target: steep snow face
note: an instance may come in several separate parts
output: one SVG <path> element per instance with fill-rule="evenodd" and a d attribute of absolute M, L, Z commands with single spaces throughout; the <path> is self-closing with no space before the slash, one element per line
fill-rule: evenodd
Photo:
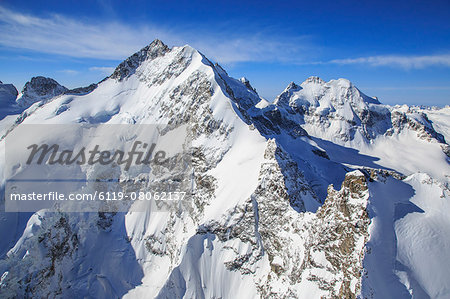
<path fill-rule="evenodd" d="M 448 298 L 450 294 L 450 286 L 447 278 L 450 277 L 450 262 L 449 258 L 450 246 L 450 219 L 447 213 L 450 209 L 450 192 L 449 185 L 432 179 L 428 174 L 413 174 L 405 180 L 416 191 L 408 206 L 397 206 L 395 211 L 398 219 L 395 223 L 395 229 L 397 240 L 397 259 L 404 267 L 397 267 L 397 274 L 402 282 L 412 294 L 419 296 L 421 290 L 431 298 Z M 413 210 L 415 213 L 404 214 Z"/>
<path fill-rule="evenodd" d="M 16 100 L 17 104 L 21 107 L 25 109 L 32 105 L 33 103 L 49 99 L 59 95 L 67 91 L 68 89 L 57 82 L 53 79 L 40 76 L 36 77 L 33 77 L 30 81 L 26 83 L 20 94 L 18 96 Z"/>
<path fill-rule="evenodd" d="M 420 109 L 426 116 L 431 123 L 433 127 L 438 133 L 443 135 L 447 144 L 450 140 L 450 106 L 446 106 L 446 107 L 439 109 L 440 108 Z"/>
<path fill-rule="evenodd" d="M 364 144 L 357 147 L 361 153 L 379 158 L 378 164 L 387 168 L 394 169 L 408 175 L 418 172 L 425 172 L 442 181 L 447 181 L 450 174 L 450 166 L 449 162 L 450 152 L 449 145 L 443 135 L 434 129 L 435 123 L 428 118 L 427 111 L 419 109 L 402 106 L 403 107 L 391 107 L 391 118 L 392 128 L 387 131 L 384 135 L 380 135 L 369 144 Z M 436 126 L 446 134 L 445 125 L 439 122 L 442 117 L 445 121 L 445 109 L 436 119 Z"/>
<path fill-rule="evenodd" d="M 400 298 L 447 298 L 449 294 L 448 274 L 449 246 L 449 221 L 448 216 L 449 194 L 448 183 L 444 184 L 433 179 L 429 175 L 422 173 L 414 174 L 406 178 L 402 178 L 395 175 L 396 179 L 386 172 L 374 171 L 372 175 L 372 182 L 368 183 L 371 194 L 369 200 L 368 211 L 372 221 L 369 228 L 370 239 L 366 246 L 366 252 L 364 262 L 364 273 L 362 283 L 364 297 L 383 298 L 389 297 Z"/>

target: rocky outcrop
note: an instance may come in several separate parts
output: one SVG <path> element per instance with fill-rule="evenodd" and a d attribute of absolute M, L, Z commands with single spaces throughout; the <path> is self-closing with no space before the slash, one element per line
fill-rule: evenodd
<path fill-rule="evenodd" d="M 30 81 L 26 83 L 23 89 L 19 95 L 16 101 L 21 108 L 25 109 L 37 102 L 48 100 L 64 93 L 69 90 L 67 88 L 61 85 L 56 81 L 54 79 L 40 76 L 36 77 L 33 77 Z"/>
<path fill-rule="evenodd" d="M 301 174 L 289 173 L 289 159 L 284 151 L 278 147 L 274 141 L 269 141 L 265 156 L 267 160 L 262 166 L 260 176 L 260 184 L 253 194 L 243 205 L 236 208 L 227 218 L 227 222 L 211 221 L 199 227 L 197 234 L 213 234 L 222 242 L 229 244 L 240 244 L 232 241 L 237 239 L 244 244 L 248 244 L 251 250 L 244 254 L 239 254 L 239 248 L 226 246 L 228 252 L 235 252 L 235 257 L 224 264 L 228 270 L 239 272 L 243 275 L 254 275 L 260 277 L 255 271 L 267 255 L 270 270 L 257 281 L 257 289 L 261 298 L 274 297 L 280 298 L 299 297 L 302 293 L 302 287 L 309 283 L 315 284 L 327 298 L 357 298 L 361 288 L 361 274 L 364 246 L 368 238 L 368 226 L 370 222 L 366 209 L 369 194 L 366 179 L 363 173 L 357 171 L 347 174 L 340 191 L 336 191 L 330 185 L 328 197 L 316 213 L 296 213 L 293 209 L 305 209 L 305 201 L 310 205 L 316 201 L 315 197 L 308 185 L 300 183 L 302 179 Z M 278 284 L 283 284 L 283 289 L 278 288 Z"/>
<path fill-rule="evenodd" d="M 94 84 L 89 84 L 91 85 L 84 87 L 80 87 L 68 90 L 64 93 L 67 94 L 82 95 L 87 94 L 91 92 L 97 88 L 98 86 L 98 84 Z"/>

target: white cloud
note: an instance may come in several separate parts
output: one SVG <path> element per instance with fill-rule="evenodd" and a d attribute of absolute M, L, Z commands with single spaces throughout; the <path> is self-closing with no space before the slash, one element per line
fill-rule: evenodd
<path fill-rule="evenodd" d="M 68 75 L 75 75 L 79 73 L 78 71 L 69 69 L 63 69 L 65 70 L 61 70 L 58 72 L 64 73 Z"/>
<path fill-rule="evenodd" d="M 308 36 L 286 37 L 279 36 L 280 30 L 262 30 L 248 34 L 242 34 L 237 30 L 230 28 L 212 32 L 202 31 L 195 29 L 180 29 L 175 32 L 153 24 L 145 24 L 132 26 L 118 22 L 90 20 L 86 19 L 80 20 L 56 14 L 45 17 L 33 16 L 10 10 L 0 6 L 0 45 L 14 48 L 32 50 L 37 52 L 62 55 L 80 58 L 91 58 L 108 60 L 122 60 L 157 38 L 170 45 L 183 45 L 188 43 L 203 53 L 208 57 L 222 63 L 231 63 L 247 61 L 286 62 L 301 62 L 309 54 L 314 52 Z"/>
<path fill-rule="evenodd" d="M 217 60 L 222 63 L 230 63 L 250 61 L 278 62 L 297 63 L 305 60 L 312 52 L 312 46 L 307 36 L 293 37 L 284 37 L 280 36 L 276 38 L 269 32 L 260 32 L 249 36 L 242 36 L 232 37 L 228 39 L 224 38 L 225 34 L 219 34 L 220 38 L 213 36 L 205 37 L 205 40 L 197 40 L 193 39 L 192 46 L 198 49 L 207 56 Z"/>
<path fill-rule="evenodd" d="M 438 55 L 416 56 L 408 56 L 388 55 L 385 56 L 375 56 L 365 57 L 346 59 L 341 59 L 331 60 L 330 63 L 340 64 L 344 65 L 349 64 L 367 64 L 373 66 L 384 66 L 399 67 L 407 69 L 419 69 L 431 66 L 443 66 L 450 67 L 450 55 Z"/>
<path fill-rule="evenodd" d="M 162 35 L 162 32 L 156 32 L 148 28 L 143 27 L 138 30 L 118 23 L 108 23 L 104 24 L 86 23 L 59 15 L 52 15 L 47 18 L 37 17 L 23 14 L 6 9 L 0 6 L 0 31 L 1 33 L 0 44 L 4 46 L 32 50 L 45 53 L 64 55 L 74 57 L 89 58 L 112 59 L 123 59 L 146 44 L 140 36 L 154 36 L 157 34 Z"/>
<path fill-rule="evenodd" d="M 106 75 L 111 75 L 115 69 L 114 67 L 90 67 L 89 70 L 92 71 L 96 71 Z"/>

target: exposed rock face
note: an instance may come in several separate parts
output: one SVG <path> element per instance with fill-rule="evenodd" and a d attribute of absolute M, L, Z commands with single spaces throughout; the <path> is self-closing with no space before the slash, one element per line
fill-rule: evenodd
<path fill-rule="evenodd" d="M 90 84 L 90 85 L 85 87 L 81 87 L 69 90 L 66 91 L 65 94 L 75 94 L 80 95 L 87 94 L 91 92 L 97 88 L 98 84 L 93 83 L 95 84 Z"/>
<path fill-rule="evenodd" d="M 65 274 L 65 269 L 60 265 L 71 261 L 73 253 L 76 251 L 78 244 L 78 237 L 72 230 L 71 225 L 68 219 L 65 215 L 60 214 L 53 217 L 49 217 L 35 216 L 31 221 L 36 224 L 39 224 L 41 229 L 37 233 L 36 238 L 27 240 L 26 245 L 34 249 L 27 252 L 20 253 L 28 255 L 27 260 L 22 264 L 11 267 L 8 273 L 8 282 L 15 284 L 17 288 L 13 290 L 9 289 L 10 292 L 3 295 L 9 298 L 18 297 L 25 297 L 32 293 L 35 296 L 44 297 L 52 295 L 61 296 L 63 291 L 67 289 L 68 285 L 64 282 L 62 278 Z M 1 266 L 5 267 L 7 263 L 14 263 L 14 258 L 2 262 Z M 30 263 L 31 259 L 36 259 L 37 263 L 35 264 Z M 30 282 L 34 280 L 34 283 L 25 285 L 24 282 Z M 48 289 L 48 285 L 52 285 L 52 289 Z"/>
<path fill-rule="evenodd" d="M 22 91 L 19 95 L 16 101 L 19 106 L 25 109 L 37 102 L 50 99 L 54 97 L 62 94 L 68 90 L 67 88 L 61 85 L 53 79 L 40 76 L 36 77 L 33 77 L 30 81 L 26 83 Z"/>
<path fill-rule="evenodd" d="M 135 71 L 141 64 L 143 62 L 147 60 L 152 60 L 165 54 L 170 51 L 169 47 L 157 39 L 150 44 L 131 56 L 121 63 L 118 66 L 110 77 L 113 79 L 122 80 L 132 75 Z"/>
<path fill-rule="evenodd" d="M 301 182 L 302 175 L 292 173 L 288 176 L 283 175 L 291 162 L 286 153 L 276 145 L 274 140 L 268 142 L 260 174 L 260 183 L 254 193 L 241 205 L 230 211 L 220 220 L 213 220 L 200 226 L 196 234 L 203 236 L 215 235 L 218 239 L 213 246 L 220 246 L 229 258 L 223 264 L 228 271 L 235 271 L 245 275 L 253 276 L 260 296 L 264 298 L 271 297 L 284 298 L 301 297 L 305 287 L 312 282 L 324 296 L 336 298 L 356 298 L 359 294 L 364 245 L 368 238 L 368 226 L 370 222 L 365 209 L 369 195 L 366 180 L 363 174 L 358 171 L 348 174 L 339 192 L 330 187 L 328 198 L 316 214 L 295 212 L 296 209 L 305 210 L 305 206 L 310 209 L 317 208 L 318 202 L 309 186 Z M 180 274 L 171 276 L 160 294 L 176 294 L 181 287 L 177 281 Z M 257 270 L 259 265 L 267 259 L 270 267 L 261 272 Z M 297 177 L 295 182 L 289 178 Z M 242 253 L 242 247 L 248 249 Z"/>
<path fill-rule="evenodd" d="M 324 204 L 317 213 L 317 219 L 311 230 L 313 235 L 310 239 L 309 249 L 305 266 L 313 272 L 322 265 L 327 270 L 335 274 L 340 273 L 338 280 L 331 280 L 325 275 L 311 273 L 308 279 L 320 281 L 319 285 L 330 292 L 331 297 L 338 298 L 357 298 L 361 288 L 360 278 L 364 253 L 364 246 L 369 237 L 368 228 L 370 221 L 366 208 L 369 197 L 368 187 L 365 176 L 359 171 L 347 174 L 339 192 L 330 187 L 328 196 Z M 317 252 L 322 252 L 325 256 L 326 261 L 314 261 Z"/>
<path fill-rule="evenodd" d="M 347 176 L 340 191 L 329 188 L 329 195 L 324 204 L 315 214 L 290 214 L 286 205 L 287 198 L 274 193 L 271 187 L 262 189 L 266 194 L 260 197 L 258 203 L 259 227 L 265 250 L 271 264 L 271 270 L 265 282 L 261 282 L 261 293 L 263 297 L 269 296 L 284 297 L 301 297 L 303 286 L 312 281 L 330 297 L 336 297 L 356 298 L 360 288 L 359 282 L 361 265 L 363 257 L 363 248 L 368 235 L 367 229 L 370 221 L 365 210 L 368 197 L 367 186 L 363 175 L 356 173 Z M 289 282 L 289 288 L 282 290 L 277 290 L 275 286 L 285 280 Z M 270 194 L 274 194 L 277 199 L 270 199 Z"/>
<path fill-rule="evenodd" d="M 439 142 L 444 144 L 446 143 L 445 139 L 443 135 L 435 131 L 432 124 L 425 113 L 409 109 L 406 111 L 398 111 L 394 110 L 392 114 L 392 127 L 397 133 L 403 129 L 408 128 L 417 132 L 417 136 L 422 139 L 429 141 L 435 140 Z M 392 135 L 392 130 L 387 133 Z"/>

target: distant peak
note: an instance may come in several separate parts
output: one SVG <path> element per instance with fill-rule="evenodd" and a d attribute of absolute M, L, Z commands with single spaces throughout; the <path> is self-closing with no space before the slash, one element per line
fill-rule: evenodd
<path fill-rule="evenodd" d="M 350 88 L 354 86 L 352 82 L 350 80 L 343 78 L 338 78 L 340 79 L 329 81 L 331 82 L 335 82 L 341 86 L 346 88 Z"/>
<path fill-rule="evenodd" d="M 301 89 L 301 87 L 295 83 L 294 82 L 290 82 L 288 86 L 284 89 L 286 90 L 284 91 L 295 90 Z"/>
<path fill-rule="evenodd" d="M 55 80 L 51 78 L 47 77 L 40 76 L 36 76 L 26 83 L 21 93 L 16 100 L 20 107 L 26 108 L 30 106 L 34 103 L 40 101 L 49 99 L 64 93 L 69 89 L 61 85 Z"/>
<path fill-rule="evenodd" d="M 0 83 L 0 103 L 4 104 L 5 102 L 8 103 L 12 103 L 16 100 L 18 93 L 17 89 L 15 87 L 13 84 L 3 84 L 1 80 Z"/>
<path fill-rule="evenodd" d="M 30 81 L 27 82 L 22 90 L 23 95 L 24 94 L 28 92 L 34 92 L 36 93 L 40 96 L 46 95 L 49 90 L 51 90 L 58 88 L 56 89 L 67 90 L 67 88 L 61 85 L 55 80 L 51 78 L 47 77 L 39 76 L 35 76 L 37 77 L 32 77 Z"/>
<path fill-rule="evenodd" d="M 158 47 L 167 47 L 167 45 L 166 45 L 159 39 L 155 39 L 155 40 L 151 42 L 149 46 Z"/>
<path fill-rule="evenodd" d="M 170 48 L 160 40 L 158 39 L 153 40 L 150 44 L 139 51 L 140 52 L 151 52 L 149 53 L 161 52 L 165 53 L 171 50 L 170 49 Z"/>
<path fill-rule="evenodd" d="M 302 89 L 302 87 L 298 85 L 293 82 L 290 82 L 289 84 L 281 94 L 275 99 L 274 104 L 278 106 L 285 105 L 289 105 L 289 100 L 293 93 L 298 91 Z"/>
<path fill-rule="evenodd" d="M 317 76 L 312 76 L 308 78 L 303 82 L 305 84 L 310 83 L 321 84 L 325 84 L 326 82 L 319 77 Z"/>

